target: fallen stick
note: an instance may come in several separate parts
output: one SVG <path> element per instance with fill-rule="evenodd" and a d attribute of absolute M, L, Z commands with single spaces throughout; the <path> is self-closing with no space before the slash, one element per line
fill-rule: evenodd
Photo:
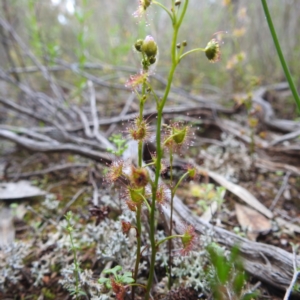
<path fill-rule="evenodd" d="M 293 262 L 294 258 L 292 254 L 280 248 L 271 245 L 250 241 L 224 229 L 213 225 L 202 220 L 193 214 L 193 212 L 188 209 L 179 198 L 175 196 L 174 201 L 174 211 L 173 218 L 175 231 L 179 232 L 183 221 L 194 226 L 196 231 L 200 235 L 206 235 L 212 232 L 212 238 L 218 243 L 229 249 L 238 244 L 240 252 L 243 259 L 245 269 L 249 274 L 263 282 L 267 283 L 279 289 L 284 290 L 288 288 L 293 277 Z M 170 219 L 170 207 L 166 204 L 162 209 L 167 219 Z M 300 256 L 297 256 L 297 263 L 300 264 Z M 300 296 L 300 293 L 295 293 Z"/>
<path fill-rule="evenodd" d="M 229 250 L 233 247 L 238 245 L 241 256 L 243 260 L 245 271 L 254 277 L 263 282 L 282 290 L 287 290 L 293 278 L 294 270 L 294 264 L 295 258 L 292 254 L 276 246 L 251 241 L 224 229 L 213 225 L 207 222 L 202 220 L 198 217 L 175 195 L 174 197 L 173 230 L 180 234 L 182 230 L 182 223 L 194 226 L 198 235 L 211 235 L 214 241 L 224 246 Z M 128 149 L 123 154 L 123 158 L 129 161 L 135 162 L 137 148 L 135 141 L 130 141 Z M 161 208 L 164 215 L 165 223 L 169 225 L 170 215 L 170 198 Z M 296 256 L 296 264 L 300 265 L 300 256 Z M 151 179 L 154 175 L 152 170 L 148 168 Z M 300 296 L 300 292 L 295 292 L 296 296 Z M 167 190 L 166 194 L 172 195 Z"/>

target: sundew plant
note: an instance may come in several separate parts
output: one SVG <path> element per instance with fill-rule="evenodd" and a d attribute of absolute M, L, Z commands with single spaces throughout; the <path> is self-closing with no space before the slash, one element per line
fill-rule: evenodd
<path fill-rule="evenodd" d="M 136 230 L 137 247 L 135 268 L 133 274 L 135 285 L 137 285 L 139 266 L 141 260 L 142 246 L 143 227 L 142 222 L 142 212 L 148 210 L 149 236 L 151 248 L 149 272 L 147 283 L 145 287 L 145 300 L 149 299 L 153 284 L 154 270 L 157 252 L 162 243 L 169 242 L 169 274 L 171 273 L 172 259 L 171 254 L 172 246 L 171 239 L 179 239 L 182 244 L 181 254 L 186 256 L 192 249 L 196 240 L 195 229 L 190 225 L 185 226 L 181 234 L 172 236 L 172 220 L 173 200 L 176 190 L 185 177 L 196 178 L 197 170 L 192 166 L 188 166 L 186 172 L 178 181 L 174 182 L 172 174 L 173 154 L 178 152 L 190 142 L 190 127 L 182 122 L 176 122 L 167 125 L 162 123 L 164 108 L 167 102 L 173 79 L 176 69 L 187 55 L 199 55 L 194 52 L 202 52 L 211 63 L 217 62 L 220 58 L 220 52 L 219 41 L 215 38 L 211 39 L 204 48 L 198 48 L 187 51 L 187 41 L 178 41 L 178 34 L 186 13 L 190 0 L 170 0 L 167 7 L 158 1 L 152 0 L 140 0 L 137 8 L 132 17 L 139 19 L 144 18 L 147 12 L 155 5 L 164 10 L 170 19 L 170 24 L 173 28 L 170 50 L 171 65 L 168 74 L 166 86 L 162 98 L 157 95 L 151 84 L 151 75 L 157 63 L 159 46 L 151 35 L 138 39 L 133 46 L 140 57 L 141 69 L 130 77 L 125 85 L 134 92 L 139 102 L 139 114 L 128 129 L 129 137 L 137 142 L 138 152 L 137 165 L 132 164 L 128 166 L 128 163 L 122 160 L 115 161 L 111 164 L 108 175 L 109 181 L 113 183 L 121 178 L 125 178 L 126 186 L 125 201 L 129 209 L 135 212 L 136 218 L 135 224 L 123 222 L 123 232 L 127 233 L 132 228 Z M 156 127 L 156 151 L 152 155 L 152 163 L 144 164 L 142 158 L 143 144 L 150 135 L 150 127 L 148 122 L 143 116 L 145 101 L 151 101 L 155 104 L 157 112 Z M 157 209 L 166 201 L 170 201 L 171 214 L 168 237 L 159 240 L 155 240 Z M 161 182 L 160 176 L 165 167 L 161 160 L 165 156 L 169 157 L 170 181 L 167 186 Z M 122 288 L 118 285 L 112 285 L 118 299 L 123 299 L 125 290 L 130 284 Z M 155 175 L 150 172 L 149 166 L 155 167 Z M 171 278 L 169 278 L 169 287 L 171 287 Z M 134 288 L 132 288 L 133 297 L 134 299 Z"/>

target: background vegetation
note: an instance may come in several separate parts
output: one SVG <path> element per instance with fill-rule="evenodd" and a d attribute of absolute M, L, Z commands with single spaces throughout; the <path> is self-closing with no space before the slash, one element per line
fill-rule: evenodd
<path fill-rule="evenodd" d="M 125 236 L 120 234 L 121 220 L 113 221 L 122 211 L 122 203 L 106 183 L 107 167 L 113 155 L 106 152 L 112 145 L 110 137 L 116 132 L 127 138 L 126 129 L 138 110 L 134 93 L 124 85 L 132 74 L 136 74 L 141 67 L 133 46 L 137 39 L 151 34 L 159 45 L 159 59 L 151 81 L 161 97 L 170 63 L 171 24 L 165 12 L 151 4 L 146 20 L 135 19 L 132 14 L 137 8 L 139 0 L 0 0 L 0 181 L 16 181 L 24 177 L 53 194 L 43 205 L 37 203 L 29 207 L 25 217 L 20 216 L 16 240 L 27 241 L 38 251 L 47 239 L 51 242 L 54 235 L 53 247 L 33 257 L 22 244 L 12 259 L 21 265 L 8 281 L 0 281 L 14 297 L 24 291 L 35 296 L 43 293 L 46 299 L 63 299 L 66 292 L 61 286 L 78 295 L 82 288 L 90 295 L 99 295 L 100 291 L 92 272 L 107 269 L 106 262 L 117 263 L 126 271 L 130 269 L 135 259 L 134 243 L 120 251 L 119 246 L 127 244 Z M 210 64 L 202 52 L 186 56 L 177 69 L 164 118 L 164 124 L 171 124 L 177 117 L 192 125 L 195 142 L 184 154 L 203 167 L 200 187 L 190 190 L 188 181 L 178 193 L 185 198 L 184 204 L 200 215 L 210 209 L 213 200 L 217 202 L 216 213 L 211 217 L 216 231 L 220 220 L 237 239 L 246 236 L 248 228 L 257 223 L 259 228 L 253 239 L 264 243 L 265 255 L 276 269 L 268 274 L 285 278 L 284 290 L 291 280 L 292 259 L 282 267 L 267 248 L 270 244 L 291 251 L 291 245 L 299 236 L 299 129 L 295 105 L 285 84 L 258 89 L 264 85 L 281 82 L 285 80 L 261 6 L 261 1 L 233 0 L 191 0 L 178 41 L 187 40 L 187 50 L 205 46 L 213 38 L 220 39 L 222 58 L 217 64 Z M 300 84 L 299 49 L 300 2 L 296 0 L 269 0 L 270 11 L 286 58 L 297 86 Z M 233 275 L 223 252 L 217 258 L 212 248 L 205 260 L 197 251 L 191 266 L 180 259 L 173 261 L 178 280 L 188 277 L 193 286 L 199 283 L 202 291 L 234 286 L 229 277 L 219 281 L 207 281 L 206 263 L 215 259 L 223 266 L 220 271 L 244 282 L 243 274 Z M 236 203 L 241 195 L 233 192 L 232 182 L 248 190 L 273 211 L 268 214 L 266 230 L 250 216 L 251 225 L 240 222 L 238 215 L 246 214 Z M 147 101 L 145 109 L 153 132 L 155 118 L 154 101 Z M 19 280 L 23 266 L 31 269 L 31 279 Z M 175 157 L 178 171 L 186 167 L 185 156 Z M 98 227 L 90 222 L 90 215 L 103 222 Z M 271 231 L 271 221 L 282 225 L 265 235 L 259 233 Z M 11 265 L 2 259 L 2 271 L 11 270 Z M 69 209 L 74 213 L 73 224 L 70 215 L 64 221 L 64 215 Z M 209 243 L 206 233 L 197 232 L 205 243 Z M 83 279 L 79 285 L 78 277 L 70 276 L 82 272 Z M 180 295 L 180 291 L 170 291 L 170 299 L 175 299 L 173 293 Z M 153 136 L 145 150 L 151 151 Z M 119 135 L 112 139 L 124 145 Z M 129 161 L 134 152 L 128 147 Z M 160 0 L 167 7 L 171 0 Z M 158 262 L 165 262 L 166 258 L 162 255 Z M 255 264 L 266 270 L 259 260 Z M 256 260 L 247 254 L 244 259 Z M 100 266 L 93 259 L 99 256 Z M 197 263 L 200 270 L 193 271 Z M 28 230 L 19 229 L 25 224 Z M 296 225 L 286 233 L 286 228 Z M 132 214 L 125 218 L 132 221 Z M 70 260 L 64 259 L 67 252 Z M 290 254 L 284 251 L 284 258 Z M 245 268 L 253 276 L 253 271 Z"/>
<path fill-rule="evenodd" d="M 131 66 L 139 69 L 139 64 L 132 52 L 132 46 L 136 39 L 149 34 L 153 35 L 159 46 L 160 56 L 156 72 L 162 76 L 167 68 L 170 37 L 170 31 L 169 20 L 163 11 L 157 8 L 151 9 L 147 17 L 150 25 L 145 27 L 143 21 L 139 24 L 132 17 L 132 13 L 136 10 L 138 1 L 106 0 L 54 0 L 50 1 L 34 0 L 3 1 L 1 14 L 9 14 L 15 28 L 22 37 L 30 43 L 36 55 L 45 55 L 53 59 L 60 58 L 70 63 L 78 62 L 82 64 L 89 62 L 95 63 L 99 62 L 119 66 Z M 176 77 L 175 84 L 198 93 L 222 92 L 225 98 L 233 92 L 242 91 L 248 88 L 253 76 L 262 83 L 272 83 L 284 80 L 284 76 L 276 54 L 263 12 L 260 1 L 234 0 L 230 1 L 220 0 L 203 1 L 195 0 L 189 4 L 186 21 L 179 36 L 188 42 L 189 49 L 196 47 L 204 47 L 215 33 L 222 31 L 222 62 L 217 65 L 209 65 L 209 61 L 199 58 L 199 54 L 191 55 L 181 64 Z M 297 85 L 300 85 L 300 42 L 298 31 L 300 24 L 300 3 L 296 0 L 274 0 L 269 3 L 271 13 L 288 63 Z M 0 51 L 0 58 L 3 66 L 10 66 L 6 56 L 1 46 Z M 125 82 L 126 78 L 111 78 L 106 79 Z M 17 58 L 17 53 L 11 53 L 12 58 Z M 163 1 L 168 7 L 168 0 Z"/>

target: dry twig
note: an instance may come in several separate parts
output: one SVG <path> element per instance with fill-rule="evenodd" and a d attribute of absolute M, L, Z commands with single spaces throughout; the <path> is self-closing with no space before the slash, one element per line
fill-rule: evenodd
<path fill-rule="evenodd" d="M 297 257 L 296 253 L 299 246 L 300 245 L 293 247 L 293 268 L 294 272 L 293 277 L 289 286 L 286 292 L 283 300 L 287 300 L 289 299 L 295 285 L 298 277 L 300 274 L 300 270 L 297 265 Z"/>

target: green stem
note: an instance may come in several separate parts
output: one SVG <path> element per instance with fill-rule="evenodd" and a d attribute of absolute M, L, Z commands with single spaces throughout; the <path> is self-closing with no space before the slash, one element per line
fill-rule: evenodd
<path fill-rule="evenodd" d="M 143 200 L 146 205 L 149 212 L 151 211 L 151 208 L 147 200 L 144 196 L 145 195 L 140 195 L 143 199 Z"/>
<path fill-rule="evenodd" d="M 137 286 L 142 288 L 145 289 L 146 289 L 146 286 L 142 284 L 134 283 L 126 285 L 128 286 L 132 286 L 133 287 Z"/>
<path fill-rule="evenodd" d="M 135 282 L 137 281 L 138 271 L 140 259 L 141 247 L 141 205 L 137 205 L 136 218 L 137 227 L 136 225 L 137 231 L 137 246 L 136 261 L 135 265 L 134 278 Z M 134 287 L 133 289 L 133 300 L 134 298 Z"/>
<path fill-rule="evenodd" d="M 171 19 L 173 23 L 173 17 L 171 12 L 162 4 L 161 3 L 154 0 L 152 2 L 152 3 L 158 5 L 159 6 L 164 10 L 165 10 Z"/>
<path fill-rule="evenodd" d="M 189 0 L 186 0 L 183 7 L 183 10 L 177 23 L 176 24 L 177 29 L 179 29 L 181 25 L 185 15 L 188 5 Z"/>
<path fill-rule="evenodd" d="M 79 291 L 79 278 L 80 274 L 78 261 L 77 258 L 77 254 L 73 239 L 72 234 L 73 233 L 69 232 L 70 240 L 72 248 L 74 259 L 75 272 L 76 272 L 75 278 L 76 282 L 75 281 L 76 291 L 76 300 L 78 299 Z"/>
<path fill-rule="evenodd" d="M 171 193 L 170 210 L 170 222 L 169 226 L 170 230 L 170 236 L 172 235 L 173 225 L 173 208 L 174 196 L 178 187 L 182 181 L 188 174 L 189 173 L 185 173 L 180 179 L 174 188 L 171 189 Z M 172 242 L 173 241 L 169 240 L 169 275 L 168 286 L 169 290 L 171 289 L 172 285 L 171 275 L 172 271 Z M 172 160 L 170 159 L 171 168 L 172 168 L 173 158 L 172 159 Z"/>
<path fill-rule="evenodd" d="M 173 63 L 169 73 L 167 86 L 165 91 L 164 96 L 157 108 L 158 112 L 157 118 L 156 141 L 157 141 L 156 146 L 157 159 L 156 163 L 155 180 L 152 186 L 152 198 L 150 218 L 150 233 L 151 251 L 152 249 L 149 275 L 147 285 L 147 291 L 145 296 L 145 300 L 148 300 L 152 284 L 154 274 L 155 260 L 156 256 L 155 233 L 155 213 L 156 199 L 156 195 L 160 173 L 162 155 L 161 142 L 161 129 L 163 108 L 170 90 L 173 77 L 177 64 L 177 62 Z M 177 38 L 177 32 L 174 32 L 174 37 Z M 173 42 L 172 44 L 175 44 L 175 48 L 177 44 Z"/>
<path fill-rule="evenodd" d="M 250 155 L 252 159 L 252 161 L 253 161 L 255 149 L 255 133 L 253 128 L 251 128 L 250 131 L 251 132 L 250 135 L 251 140 L 250 147 Z"/>
<path fill-rule="evenodd" d="M 300 98 L 296 88 L 293 81 L 288 67 L 281 49 L 279 41 L 277 37 L 276 31 L 273 24 L 271 15 L 270 15 L 268 7 L 267 2 L 266 0 L 261 0 L 264 11 L 269 27 L 275 46 L 282 66 L 287 80 L 289 84 L 290 88 L 291 91 L 295 100 L 296 104 L 298 108 L 298 112 L 300 112 Z"/>
<path fill-rule="evenodd" d="M 145 164 L 144 167 L 148 167 L 154 165 L 156 163 L 152 162 L 151 163 Z"/>
<path fill-rule="evenodd" d="M 184 53 L 179 57 L 179 61 L 186 56 L 192 53 L 200 51 L 205 52 L 205 49 L 203 48 L 196 48 L 194 49 L 193 49 Z"/>
<path fill-rule="evenodd" d="M 139 115 L 140 122 L 144 121 L 143 120 L 143 114 L 145 99 L 144 100 L 146 88 L 146 82 L 144 82 L 142 86 L 142 96 L 140 100 Z M 143 149 L 143 141 L 140 140 L 138 143 L 138 166 L 141 167 L 142 167 Z"/>
<path fill-rule="evenodd" d="M 174 29 L 172 43 L 171 48 L 172 64 L 171 68 L 169 72 L 167 84 L 163 97 L 160 103 L 158 103 L 157 108 L 158 115 L 157 116 L 156 141 L 157 160 L 156 167 L 155 176 L 155 180 L 152 185 L 152 198 L 150 218 L 150 233 L 151 251 L 152 249 L 150 265 L 149 274 L 147 285 L 147 289 L 145 297 L 145 300 L 149 300 L 150 292 L 154 275 L 154 271 L 156 255 L 155 230 L 155 215 L 156 199 L 156 195 L 160 173 L 162 156 L 161 139 L 162 116 L 164 107 L 170 91 L 173 78 L 175 70 L 178 64 L 178 60 L 176 56 L 176 46 L 178 33 L 180 25 L 186 12 L 189 1 L 190 0 L 186 0 L 178 23 L 177 24 L 173 18 L 173 25 Z"/>
<path fill-rule="evenodd" d="M 175 194 L 177 190 L 177 189 L 181 183 L 183 179 L 187 176 L 188 176 L 189 173 L 187 171 L 186 173 L 181 176 L 183 177 L 181 177 L 172 191 L 173 195 L 175 195 Z"/>
<path fill-rule="evenodd" d="M 137 247 L 135 269 L 134 274 L 134 278 L 135 282 L 137 281 L 138 271 L 140 261 L 141 253 L 141 232 L 142 228 L 141 223 L 141 205 L 138 205 L 137 208 L 136 214 L 137 234 Z M 143 119 L 143 113 L 145 100 L 146 82 L 144 82 L 142 86 L 142 97 L 140 98 L 139 117 L 141 123 Z M 143 148 L 143 141 L 140 140 L 138 143 L 138 166 L 142 168 Z M 134 300 L 135 296 L 135 288 L 133 285 L 132 290 L 132 300 Z M 149 205 L 146 200 L 147 205 L 149 206 Z"/>
<path fill-rule="evenodd" d="M 171 235 L 163 239 L 156 243 L 156 247 L 157 247 L 163 243 L 163 242 L 176 238 L 182 238 L 185 236 L 183 235 Z"/>
<path fill-rule="evenodd" d="M 172 240 L 170 239 L 168 244 L 169 248 L 169 268 L 168 272 L 169 274 L 168 283 L 168 287 L 170 291 L 172 284 L 171 276 L 172 270 Z M 171 194 L 170 213 L 169 231 L 169 235 L 172 236 L 173 224 L 173 201 L 174 197 L 173 188 L 171 190 Z M 173 187 L 173 152 L 171 147 L 170 152 L 170 186 Z"/>
<path fill-rule="evenodd" d="M 67 226 L 66 229 L 70 237 L 71 249 L 73 253 L 74 260 L 75 276 L 75 292 L 76 300 L 78 299 L 78 295 L 80 294 L 79 282 L 80 276 L 80 269 L 77 256 L 77 250 L 74 241 L 72 233 L 73 232 L 72 219 L 73 215 L 71 211 L 69 211 L 65 216 L 67 222 Z"/>
<path fill-rule="evenodd" d="M 159 98 L 153 89 L 151 84 L 148 83 L 148 89 L 149 87 L 152 94 L 153 95 L 157 105 L 158 105 L 159 102 Z"/>
<path fill-rule="evenodd" d="M 138 164 L 140 168 L 142 164 L 142 157 L 143 147 L 143 143 L 144 142 L 140 141 L 138 143 Z"/>

